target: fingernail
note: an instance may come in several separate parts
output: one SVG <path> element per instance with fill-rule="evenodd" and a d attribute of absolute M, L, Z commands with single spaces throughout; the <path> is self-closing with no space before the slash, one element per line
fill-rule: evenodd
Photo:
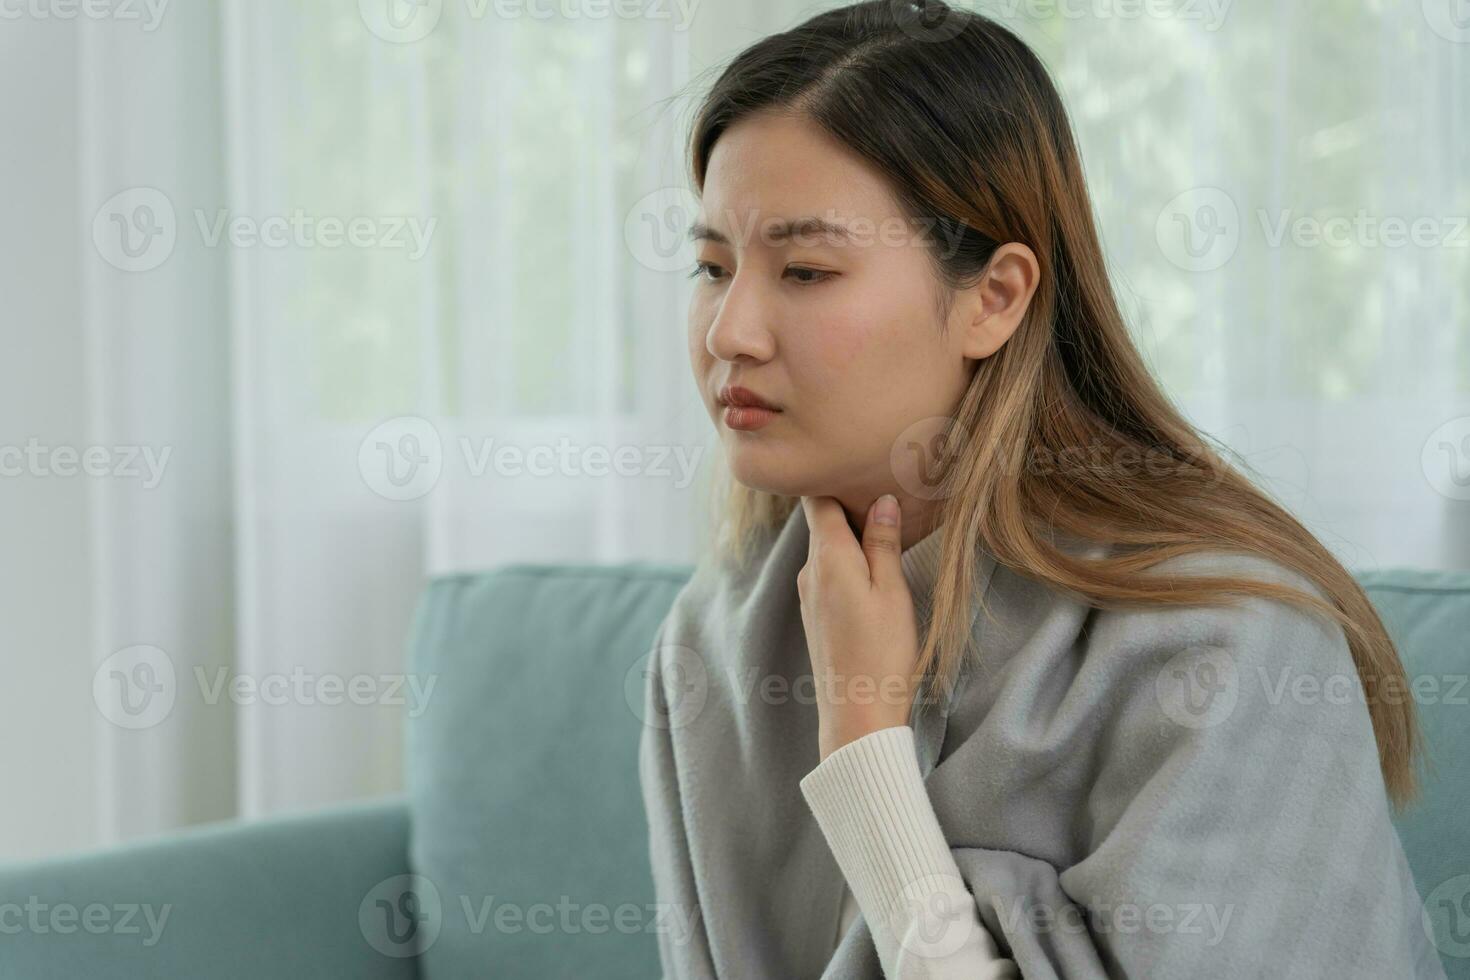
<path fill-rule="evenodd" d="M 878 500 L 874 518 L 879 525 L 897 525 L 899 516 L 899 505 L 893 494 L 885 494 Z"/>

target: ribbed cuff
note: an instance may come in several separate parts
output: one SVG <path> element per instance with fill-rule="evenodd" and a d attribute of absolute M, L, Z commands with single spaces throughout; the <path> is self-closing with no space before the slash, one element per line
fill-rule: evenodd
<path fill-rule="evenodd" d="M 800 781 L 800 787 L 873 933 L 887 969 L 906 954 L 942 955 L 951 948 L 969 947 L 977 957 L 999 958 L 993 939 L 979 921 L 976 906 L 950 850 L 924 786 L 916 756 L 914 728 L 906 725 L 874 731 L 837 749 Z M 917 950 L 914 937 L 922 935 L 927 948 Z"/>

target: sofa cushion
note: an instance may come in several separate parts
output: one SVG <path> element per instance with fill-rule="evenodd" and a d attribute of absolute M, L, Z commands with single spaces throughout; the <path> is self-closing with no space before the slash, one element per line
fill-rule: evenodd
<path fill-rule="evenodd" d="M 411 671 L 437 680 L 425 710 L 407 723 L 406 783 L 412 814 L 410 862 L 420 880 L 417 906 L 439 917 L 419 961 L 423 978 L 646 978 L 659 975 L 654 897 L 637 763 L 645 662 L 660 624 L 692 568 L 634 563 L 614 567 L 517 565 L 432 581 L 417 611 L 410 654 Z"/>
<path fill-rule="evenodd" d="M 1399 815 L 1395 821 L 1450 978 L 1470 978 L 1470 766 L 1466 759 L 1470 749 L 1470 574 L 1402 569 L 1391 569 L 1357 574 L 1396 643 L 1405 666 L 1425 739 L 1429 768 L 1421 774 L 1422 798 Z"/>

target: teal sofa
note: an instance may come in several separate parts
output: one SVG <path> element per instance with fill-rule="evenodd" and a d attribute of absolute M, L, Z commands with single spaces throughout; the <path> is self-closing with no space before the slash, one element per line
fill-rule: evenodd
<path fill-rule="evenodd" d="M 409 644 L 409 670 L 439 678 L 427 710 L 409 722 L 404 795 L 264 821 L 215 824 L 121 847 L 0 868 L 0 978 L 343 978 L 385 980 L 473 978 L 646 978 L 659 976 L 656 929 L 675 928 L 654 905 L 637 768 L 644 663 L 657 627 L 689 573 L 688 567 L 636 563 L 613 567 L 519 565 L 433 580 L 420 600 Z M 1411 677 L 1433 678 L 1420 692 L 1421 716 L 1435 768 L 1422 803 L 1397 822 L 1447 971 L 1452 978 L 1470 978 L 1470 689 L 1470 575 L 1393 570 L 1359 576 L 1399 644 Z"/>

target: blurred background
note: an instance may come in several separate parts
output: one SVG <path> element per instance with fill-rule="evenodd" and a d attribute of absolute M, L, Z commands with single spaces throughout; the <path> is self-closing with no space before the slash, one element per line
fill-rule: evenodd
<path fill-rule="evenodd" d="M 31 857 L 121 841 L 213 819 L 304 809 L 400 789 L 403 721 L 431 694 L 402 675 L 405 639 L 426 578 L 514 562 L 694 561 L 719 444 L 690 377 L 685 343 L 692 201 L 681 152 L 690 114 L 712 71 L 748 43 L 833 5 L 779 0 L 158 0 L 0 1 L 3 355 L 0 359 L 0 788 L 0 859 Z M 1470 569 L 1470 8 L 1465 0 L 1155 0 L 1001 0 L 971 5 L 1018 30 L 1049 64 L 1072 113 L 1116 286 L 1140 347 L 1180 406 L 1354 568 Z"/>

